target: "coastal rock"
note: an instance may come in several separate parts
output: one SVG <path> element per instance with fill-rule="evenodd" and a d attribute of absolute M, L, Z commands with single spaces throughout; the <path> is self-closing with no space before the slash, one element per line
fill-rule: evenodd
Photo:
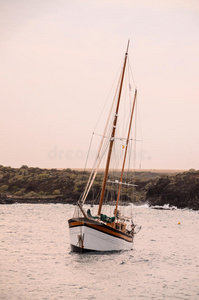
<path fill-rule="evenodd" d="M 178 208 L 187 208 L 195 210 L 199 210 L 199 171 L 194 171 L 188 172 L 180 173 L 175 176 L 166 176 L 161 178 L 154 184 L 150 186 L 146 195 L 146 199 L 150 206 L 162 206 L 164 205 L 175 206 Z"/>

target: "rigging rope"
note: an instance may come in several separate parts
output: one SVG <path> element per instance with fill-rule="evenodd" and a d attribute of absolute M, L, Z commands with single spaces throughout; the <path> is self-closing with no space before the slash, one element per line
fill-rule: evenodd
<path fill-rule="evenodd" d="M 119 73 L 121 69 L 121 65 L 123 64 L 121 64 L 119 69 L 118 70 L 117 75 L 116 75 L 110 90 L 108 94 L 107 98 L 101 112 L 99 117 L 95 126 L 94 131 L 94 133 L 98 125 L 101 118 L 103 112 L 106 106 L 110 95 L 112 90 L 113 90 L 113 88 Z M 119 86 L 119 80 L 118 82 L 114 98 L 114 100 L 117 93 Z M 120 76 L 121 78 L 121 73 Z"/>

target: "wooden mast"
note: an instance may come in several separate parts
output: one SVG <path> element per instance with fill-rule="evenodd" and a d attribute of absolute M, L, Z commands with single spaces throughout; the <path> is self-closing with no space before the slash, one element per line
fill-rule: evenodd
<path fill-rule="evenodd" d="M 112 151 L 114 140 L 116 128 L 117 121 L 118 117 L 118 113 L 120 102 L 121 95 L 125 70 L 127 58 L 128 54 L 129 42 L 128 40 L 127 49 L 125 55 L 124 63 L 123 67 L 121 80 L 118 97 L 116 109 L 113 125 L 112 131 L 109 148 L 106 165 L 104 177 L 102 186 L 102 190 L 101 192 L 99 206 L 98 211 L 98 215 L 102 214 L 101 213 L 102 206 L 103 202 L 106 185 L 109 168 Z"/>
<path fill-rule="evenodd" d="M 114 212 L 115 216 L 116 216 L 119 200 L 121 190 L 122 182 L 122 181 L 124 170 L 126 159 L 127 151 L 129 140 L 131 128 L 132 122 L 134 111 L 136 101 L 137 93 L 137 89 L 135 89 L 135 93 L 134 98 L 132 109 L 130 120 L 128 132 L 126 143 L 125 152 L 124 156 L 122 169 L 121 174 L 119 185 L 119 188 L 117 198 L 116 204 L 115 213 Z"/>

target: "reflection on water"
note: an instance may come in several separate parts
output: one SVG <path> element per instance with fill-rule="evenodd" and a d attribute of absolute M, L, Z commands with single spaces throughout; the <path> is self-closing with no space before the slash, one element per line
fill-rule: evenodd
<path fill-rule="evenodd" d="M 199 227 L 199 212 L 184 210 L 155 210 L 145 207 L 134 207 L 134 222 L 143 227 L 135 238 L 133 250 L 116 253 L 94 254 L 78 254 L 70 252 L 68 227 L 67 220 L 73 215 L 74 206 L 57 204 L 41 205 L 14 204 L 1 206 L 0 219 L 0 283 L 1 287 L 0 294 L 0 299 L 78 299 L 118 299 L 199 299 L 199 243 L 198 239 Z"/>

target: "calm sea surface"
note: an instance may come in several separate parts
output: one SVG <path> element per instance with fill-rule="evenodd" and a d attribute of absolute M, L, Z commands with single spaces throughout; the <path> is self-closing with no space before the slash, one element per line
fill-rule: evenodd
<path fill-rule="evenodd" d="M 111 300 L 128 299 L 199 299 L 199 212 L 184 210 L 157 210 L 145 207 L 133 207 L 134 223 L 142 226 L 141 230 L 135 237 L 133 250 L 129 251 L 111 254 L 80 254 L 70 253 L 68 224 L 67 219 L 73 216 L 74 206 L 68 205 L 46 205 L 14 204 L 14 205 L 0 205 L 0 299 L 12 300 L 19 299 L 27 300 L 40 299 L 107 299 Z"/>

